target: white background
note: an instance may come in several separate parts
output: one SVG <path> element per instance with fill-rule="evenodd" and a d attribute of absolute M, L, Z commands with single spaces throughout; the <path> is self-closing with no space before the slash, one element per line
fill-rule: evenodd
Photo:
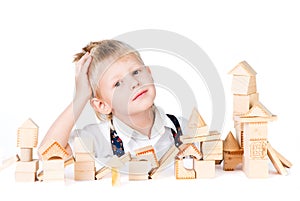
<path fill-rule="evenodd" d="M 300 34 L 299 25 L 300 14 L 298 1 L 185 1 L 180 4 L 175 1 L 86 1 L 12 1 L 0 2 L 0 90 L 1 94 L 0 115 L 0 160 L 16 153 L 16 130 L 30 116 L 40 127 L 39 142 L 54 120 L 72 99 L 74 84 L 74 72 L 73 55 L 90 41 L 106 39 L 128 32 L 143 29 L 159 29 L 171 31 L 187 37 L 199 45 L 208 55 L 218 70 L 223 83 L 226 95 L 226 119 L 222 133 L 223 140 L 229 131 L 234 129 L 231 121 L 232 97 L 230 90 L 231 76 L 226 73 L 242 60 L 246 60 L 257 72 L 257 86 L 261 102 L 274 114 L 278 115 L 278 120 L 269 124 L 269 140 L 274 147 L 294 164 L 287 177 L 272 174 L 268 180 L 250 180 L 241 172 L 230 173 L 219 170 L 216 179 L 196 181 L 177 181 L 172 178 L 166 180 L 147 182 L 142 185 L 131 184 L 122 186 L 119 193 L 137 199 L 159 198 L 155 192 L 163 193 L 166 198 L 177 198 L 212 199 L 223 199 L 228 196 L 233 200 L 247 199 L 300 198 L 296 193 L 296 185 L 299 185 L 299 132 L 298 127 L 299 113 L 298 104 L 300 100 L 297 89 L 300 85 L 299 76 L 299 60 Z M 119 192 L 99 181 L 94 185 L 73 183 L 69 186 L 53 187 L 57 195 L 66 198 L 83 198 L 89 195 L 93 200 Z M 43 184 L 23 185 L 1 179 L 1 184 L 8 183 L 4 191 L 12 196 L 21 196 L 31 191 L 33 198 L 50 193 L 56 199 L 50 188 L 44 188 Z M 204 119 L 209 123 L 211 116 L 209 99 L 203 97 L 207 102 L 207 108 L 200 111 Z M 82 195 L 80 190 L 84 190 L 88 194 Z M 20 193 L 13 193 L 17 188 Z M 7 179 L 14 180 L 13 175 Z M 160 97 L 161 105 L 165 104 Z"/>

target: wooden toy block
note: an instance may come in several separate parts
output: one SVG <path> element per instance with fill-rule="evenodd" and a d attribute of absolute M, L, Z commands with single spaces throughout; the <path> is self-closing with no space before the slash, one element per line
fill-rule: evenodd
<path fill-rule="evenodd" d="M 0 171 L 10 166 L 16 162 L 20 160 L 18 155 L 16 155 L 11 157 L 10 157 L 4 160 L 0 163 Z"/>
<path fill-rule="evenodd" d="M 33 148 L 20 148 L 20 154 L 19 156 L 21 161 L 27 162 L 32 161 L 33 153 Z"/>
<path fill-rule="evenodd" d="M 35 160 L 27 162 L 21 161 L 17 161 L 16 163 L 16 167 L 15 171 L 18 172 L 37 172 L 37 171 L 39 168 L 39 160 L 36 160 L 35 158 Z"/>
<path fill-rule="evenodd" d="M 229 73 L 228 71 L 228 74 L 244 76 L 255 76 L 257 74 L 253 68 L 245 61 L 242 61 L 234 67 Z"/>
<path fill-rule="evenodd" d="M 176 179 L 195 179 L 196 177 L 196 173 L 194 169 L 188 169 L 184 167 L 184 163 L 182 159 L 175 159 L 175 175 Z"/>
<path fill-rule="evenodd" d="M 284 167 L 289 168 L 292 166 L 292 163 L 283 156 L 276 150 L 275 151 L 274 147 L 272 147 L 274 152 L 275 152 L 277 156 L 282 163 Z"/>
<path fill-rule="evenodd" d="M 233 94 L 247 95 L 251 94 L 256 93 L 257 88 L 256 87 L 256 77 L 254 76 L 244 76 L 234 75 L 232 80 L 232 84 L 231 91 Z"/>
<path fill-rule="evenodd" d="M 203 119 L 199 112 L 196 108 L 193 108 L 193 109 L 188 122 L 188 127 L 193 128 L 199 128 L 206 127 L 207 125 Z"/>
<path fill-rule="evenodd" d="M 64 180 L 64 171 L 59 170 L 55 171 L 57 170 L 50 170 L 48 171 L 44 170 L 43 177 L 43 181 L 48 182 L 46 181 L 51 181 Z"/>
<path fill-rule="evenodd" d="M 267 125 L 268 127 L 268 123 L 266 122 L 256 122 L 252 123 L 245 123 L 244 126 L 244 141 L 254 139 L 258 139 L 256 138 L 263 139 L 267 139 L 268 132 Z"/>
<path fill-rule="evenodd" d="M 250 140 L 245 140 L 244 155 L 246 157 L 253 160 L 266 160 L 267 158 L 267 140 L 265 139 L 252 139 Z"/>
<path fill-rule="evenodd" d="M 233 113 L 236 117 L 236 115 L 241 115 L 247 113 L 252 106 L 258 102 L 259 94 L 257 93 L 252 93 L 254 94 L 246 95 L 233 95 Z"/>
<path fill-rule="evenodd" d="M 34 172 L 15 172 L 15 181 L 18 182 L 35 182 L 36 180 L 36 173 Z"/>
<path fill-rule="evenodd" d="M 43 167 L 44 171 L 51 170 L 51 171 L 54 170 L 64 170 L 64 161 L 61 159 L 55 159 L 51 160 L 43 161 Z"/>
<path fill-rule="evenodd" d="M 95 171 L 95 162 L 93 161 L 76 161 L 74 164 L 74 171 Z"/>
<path fill-rule="evenodd" d="M 17 147 L 28 148 L 33 148 L 37 146 L 38 140 L 38 125 L 30 118 L 29 118 L 18 128 L 17 135 Z"/>
<path fill-rule="evenodd" d="M 193 161 L 194 165 L 194 169 L 196 173 L 196 177 L 197 179 L 202 178 L 211 178 L 215 177 L 215 161 L 213 160 L 198 160 L 194 159 Z"/>
<path fill-rule="evenodd" d="M 75 171 L 74 174 L 74 180 L 78 181 L 82 181 L 95 180 L 95 171 L 91 170 L 89 171 Z"/>
<path fill-rule="evenodd" d="M 112 177 L 112 186 L 120 186 L 121 182 L 121 176 L 119 170 L 117 168 L 113 168 L 111 169 Z"/>
<path fill-rule="evenodd" d="M 74 142 L 74 149 L 75 153 L 93 153 L 94 151 L 93 142 L 92 138 L 90 138 L 87 136 L 81 136 L 79 137 L 75 137 Z"/>
<path fill-rule="evenodd" d="M 216 140 L 212 141 L 206 141 L 201 143 L 201 149 L 203 156 L 203 160 L 222 160 L 223 158 L 223 141 L 221 140 Z"/>
<path fill-rule="evenodd" d="M 95 161 L 95 154 L 93 153 L 75 153 L 75 161 Z"/>
<path fill-rule="evenodd" d="M 149 146 L 148 146 L 134 150 L 135 153 L 138 160 L 148 160 L 150 163 L 152 168 L 155 168 L 159 166 L 159 165 L 156 154 L 154 147 L 151 145 Z"/>
<path fill-rule="evenodd" d="M 102 178 L 108 174 L 111 173 L 111 167 L 118 168 L 120 168 L 132 159 L 131 156 L 130 152 L 128 152 L 126 153 L 120 157 L 114 156 L 107 162 L 106 166 L 103 167 L 96 171 L 95 176 L 97 180 L 101 179 Z"/>
<path fill-rule="evenodd" d="M 199 142 L 214 140 L 217 140 L 221 138 L 221 134 L 216 132 L 212 133 L 209 133 L 209 135 L 200 135 L 202 136 L 194 135 L 188 135 L 190 134 L 180 136 L 180 140 L 185 144 Z"/>
<path fill-rule="evenodd" d="M 64 167 L 65 167 L 74 163 L 75 161 L 74 162 L 74 158 L 75 157 L 71 156 L 69 158 L 64 161 Z"/>
<path fill-rule="evenodd" d="M 38 151 L 43 161 L 44 160 L 48 160 L 53 157 L 56 158 L 60 158 L 64 160 L 68 159 L 70 157 L 65 148 L 60 145 L 56 140 L 52 139 L 47 142 L 42 146 L 40 147 Z"/>
<path fill-rule="evenodd" d="M 143 160 L 136 160 L 132 159 L 134 160 L 129 161 L 129 179 L 130 181 L 135 180 L 148 180 L 148 173 L 151 167 L 151 165 L 149 161 Z"/>
<path fill-rule="evenodd" d="M 179 148 L 180 150 L 176 157 L 180 159 L 183 159 L 184 157 L 191 156 L 198 159 L 199 161 L 202 157 L 202 153 L 199 150 L 193 143 L 188 143 L 190 144 L 182 144 Z"/>
<path fill-rule="evenodd" d="M 267 153 L 271 161 L 278 173 L 282 175 L 286 175 L 288 174 L 285 168 L 279 159 L 276 153 L 270 144 L 271 143 L 267 143 Z"/>
<path fill-rule="evenodd" d="M 174 145 L 172 146 L 171 146 L 169 150 L 163 155 L 159 161 L 159 166 L 158 168 L 154 168 L 149 172 L 149 176 L 153 179 L 154 178 L 162 171 L 170 165 L 174 163 L 175 158 L 179 151 L 179 149 Z"/>
<path fill-rule="evenodd" d="M 269 175 L 268 164 L 268 160 L 266 159 L 251 159 L 247 157 L 243 156 L 243 170 L 247 176 L 247 177 L 252 178 L 267 178 Z"/>
<path fill-rule="evenodd" d="M 231 132 L 229 132 L 223 143 L 223 158 L 224 156 L 223 170 L 228 171 L 233 171 L 236 167 L 238 164 L 242 163 L 243 153 L 243 149 L 240 149 L 240 147 L 238 143 Z"/>

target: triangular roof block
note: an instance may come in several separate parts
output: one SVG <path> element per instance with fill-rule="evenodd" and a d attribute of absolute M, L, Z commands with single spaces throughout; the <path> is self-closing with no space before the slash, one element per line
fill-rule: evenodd
<path fill-rule="evenodd" d="M 25 129 L 30 128 L 34 128 L 32 129 L 37 128 L 38 128 L 38 125 L 30 118 L 29 118 L 19 127 L 22 128 L 27 128 Z"/>
<path fill-rule="evenodd" d="M 249 111 L 242 116 L 243 117 L 270 117 L 274 116 L 272 114 L 262 103 L 258 102 L 252 106 Z"/>
<path fill-rule="evenodd" d="M 44 160 L 48 160 L 52 158 L 56 158 L 58 157 L 64 160 L 68 158 L 68 156 L 69 156 L 67 152 L 56 140 L 52 139 L 53 140 L 50 140 L 42 146 L 39 149 L 39 153 L 43 161 Z"/>
<path fill-rule="evenodd" d="M 184 144 L 180 147 L 181 149 L 179 153 L 178 153 L 176 157 L 180 159 L 182 159 L 187 156 L 192 156 L 198 159 L 199 161 L 202 157 L 202 155 L 198 148 L 192 143 L 187 143 L 189 144 Z"/>
<path fill-rule="evenodd" d="M 234 137 L 232 133 L 233 132 L 229 132 L 225 140 L 224 139 L 224 143 L 223 147 L 224 151 L 235 151 L 240 150 L 240 147 L 238 143 Z"/>
<path fill-rule="evenodd" d="M 241 62 L 231 70 L 228 74 L 244 76 L 255 76 L 257 74 L 253 68 L 245 61 L 243 61 Z"/>
<path fill-rule="evenodd" d="M 188 122 L 188 127 L 193 128 L 199 128 L 207 126 L 205 122 L 200 114 L 196 108 L 193 108 L 191 115 Z"/>

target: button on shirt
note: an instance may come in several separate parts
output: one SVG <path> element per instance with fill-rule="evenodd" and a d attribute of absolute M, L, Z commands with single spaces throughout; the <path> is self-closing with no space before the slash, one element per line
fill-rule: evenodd
<path fill-rule="evenodd" d="M 150 139 L 148 136 L 144 135 L 133 129 L 127 125 L 117 118 L 113 116 L 113 124 L 118 136 L 120 137 L 123 142 L 124 152 L 129 152 L 133 155 L 135 155 L 134 150 L 147 146 L 152 145 L 156 152 L 158 159 L 174 144 L 174 139 L 171 130 L 172 129 L 176 131 L 176 128 L 172 121 L 167 116 L 162 109 L 157 107 L 153 107 L 155 116 L 153 125 L 151 130 L 151 134 Z M 103 159 L 113 156 L 113 154 L 110 139 L 110 123 L 107 121 L 96 124 L 91 124 L 86 126 L 82 129 L 77 129 L 72 132 L 70 139 L 70 145 L 73 150 L 73 146 L 72 144 L 75 136 L 86 137 L 90 138 L 95 142 L 93 143 L 94 147 L 95 157 L 99 159 Z M 185 127 L 187 121 L 182 118 L 177 118 L 180 124 L 184 134 Z"/>

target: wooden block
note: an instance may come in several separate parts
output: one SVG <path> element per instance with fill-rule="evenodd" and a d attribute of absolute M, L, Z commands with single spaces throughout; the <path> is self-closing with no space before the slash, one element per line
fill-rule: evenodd
<path fill-rule="evenodd" d="M 60 159 L 54 159 L 56 160 L 51 160 L 43 161 L 43 167 L 44 171 L 48 170 L 52 171 L 53 170 L 59 170 L 61 171 L 65 169 L 64 162 L 64 160 Z"/>
<path fill-rule="evenodd" d="M 146 160 L 150 162 L 152 168 L 155 168 L 159 166 L 159 165 L 156 154 L 154 147 L 151 145 L 149 146 L 148 146 L 134 150 L 135 153 L 138 160 Z"/>
<path fill-rule="evenodd" d="M 69 158 L 64 161 L 64 167 L 65 167 L 74 163 L 75 161 L 74 162 L 74 158 L 75 157 L 71 156 Z"/>
<path fill-rule="evenodd" d="M 129 162 L 129 179 L 130 181 L 135 180 L 148 180 L 148 173 L 151 167 L 151 165 L 149 161 L 146 161 L 132 160 L 130 161 Z"/>
<path fill-rule="evenodd" d="M 268 123 L 266 122 L 257 122 L 253 123 L 245 123 L 244 126 L 244 142 L 245 140 L 256 139 L 267 139 L 268 133 Z"/>
<path fill-rule="evenodd" d="M 185 135 L 180 136 L 180 140 L 185 144 L 199 142 L 215 140 L 217 140 L 221 138 L 221 134 L 220 133 L 216 133 L 214 134 L 205 135 L 201 136 Z"/>
<path fill-rule="evenodd" d="M 268 164 L 268 160 L 266 159 L 251 159 L 247 157 L 244 156 L 243 159 L 243 169 L 248 178 L 267 178 L 269 175 Z"/>
<path fill-rule="evenodd" d="M 77 162 L 77 160 L 74 164 L 74 171 L 95 171 L 95 162 L 93 161 L 83 161 Z"/>
<path fill-rule="evenodd" d="M 68 159 L 70 157 L 65 148 L 60 145 L 56 140 L 52 139 L 51 139 L 42 146 L 40 147 L 38 151 L 43 161 L 44 160 L 48 160 L 52 158 L 60 158 L 64 160 Z"/>
<path fill-rule="evenodd" d="M 37 146 L 38 140 L 38 125 L 30 118 L 29 118 L 18 128 L 17 135 L 17 147 L 28 148 L 33 148 Z"/>
<path fill-rule="evenodd" d="M 231 90 L 233 94 L 250 95 L 248 94 L 256 93 L 256 77 L 254 76 L 246 76 L 234 75 L 232 79 L 232 85 Z"/>
<path fill-rule="evenodd" d="M 169 166 L 174 163 L 175 158 L 179 151 L 179 149 L 174 145 L 172 146 L 171 146 L 169 150 L 163 155 L 159 161 L 159 166 L 158 168 L 154 168 L 150 171 L 149 175 L 152 179 L 156 177 L 159 173 Z"/>
<path fill-rule="evenodd" d="M 197 108 L 193 108 L 191 115 L 190 115 L 187 127 L 192 128 L 199 128 L 206 127 L 207 125 L 202 117 L 199 112 Z"/>
<path fill-rule="evenodd" d="M 74 142 L 74 149 L 75 153 L 94 153 L 93 140 L 93 139 L 87 136 L 81 136 L 79 137 L 75 137 Z"/>
<path fill-rule="evenodd" d="M 33 148 L 20 148 L 20 153 L 19 157 L 20 155 L 20 160 L 26 162 L 32 161 L 33 153 Z"/>
<path fill-rule="evenodd" d="M 240 150 L 240 147 L 238 143 L 234 137 L 232 133 L 233 132 L 229 132 L 223 143 L 223 150 L 226 151 L 235 151 Z"/>
<path fill-rule="evenodd" d="M 188 144 L 183 144 L 179 147 L 180 151 L 179 152 L 176 156 L 177 158 L 182 159 L 185 157 L 190 156 L 197 158 L 199 161 L 202 157 L 202 153 L 199 150 L 195 145 L 196 144 L 190 143 Z"/>
<path fill-rule="evenodd" d="M 292 165 L 292 163 L 283 156 L 277 151 L 274 149 L 274 148 L 273 146 L 273 150 L 276 154 L 280 161 L 282 162 L 283 166 L 287 167 L 285 168 L 290 168 Z"/>
<path fill-rule="evenodd" d="M 263 138 L 255 138 L 253 139 L 245 140 L 244 151 L 244 156 L 250 159 L 256 160 L 266 160 L 267 158 L 267 140 Z"/>
<path fill-rule="evenodd" d="M 245 61 L 242 61 L 236 65 L 228 74 L 236 75 L 249 76 L 255 76 L 257 74 L 253 68 Z"/>
<path fill-rule="evenodd" d="M 204 126 L 202 127 L 198 127 L 200 128 L 194 127 L 187 127 L 186 129 L 186 133 L 185 135 L 192 137 L 192 136 L 194 137 L 198 137 L 210 135 L 209 134 L 208 126 Z"/>
<path fill-rule="evenodd" d="M 175 159 L 175 175 L 176 179 L 195 179 L 196 177 L 196 173 L 194 169 L 187 169 L 184 167 L 183 160 L 181 159 Z"/>
<path fill-rule="evenodd" d="M 44 170 L 43 173 L 43 181 L 51 181 L 64 180 L 64 170 Z"/>
<path fill-rule="evenodd" d="M 105 166 L 100 169 L 96 171 L 95 176 L 97 180 L 101 179 L 108 174 L 111 173 L 111 168 Z"/>
<path fill-rule="evenodd" d="M 39 160 L 35 159 L 35 160 L 27 162 L 22 161 L 18 161 L 16 164 L 16 168 L 15 171 L 20 172 L 37 172 L 37 171 L 39 168 Z"/>
<path fill-rule="evenodd" d="M 236 167 L 243 162 L 243 151 L 241 148 L 240 150 L 230 151 L 225 151 L 224 149 L 224 155 L 223 170 L 226 171 L 231 171 L 235 170 Z"/>
<path fill-rule="evenodd" d="M 75 153 L 75 161 L 95 161 L 95 154 L 93 153 Z"/>
<path fill-rule="evenodd" d="M 211 178 L 215 177 L 215 161 L 213 160 L 198 160 L 194 159 L 194 168 L 196 173 L 196 177 L 197 179 L 202 178 Z"/>
<path fill-rule="evenodd" d="M 281 162 L 277 156 L 276 153 L 270 144 L 271 143 L 267 143 L 267 153 L 271 161 L 278 173 L 282 175 L 286 175 L 288 174 L 286 170 Z"/>
<path fill-rule="evenodd" d="M 203 160 L 222 160 L 223 158 L 223 141 L 221 140 L 216 140 L 212 141 L 206 141 L 201 143 L 201 149 L 203 156 Z"/>
<path fill-rule="evenodd" d="M 94 180 L 95 180 L 95 171 L 74 171 L 74 180 L 79 181 Z"/>
<path fill-rule="evenodd" d="M 121 182 L 121 178 L 119 170 L 117 168 L 113 168 L 111 169 L 112 177 L 112 186 L 120 186 Z"/>
<path fill-rule="evenodd" d="M 246 95 L 233 95 L 233 114 L 235 115 L 239 115 L 247 113 L 253 105 L 257 103 L 258 101 L 259 96 L 258 93 L 252 93 L 254 94 Z"/>
<path fill-rule="evenodd" d="M 36 173 L 34 172 L 15 172 L 15 181 L 18 182 L 35 182 L 36 180 Z"/>

